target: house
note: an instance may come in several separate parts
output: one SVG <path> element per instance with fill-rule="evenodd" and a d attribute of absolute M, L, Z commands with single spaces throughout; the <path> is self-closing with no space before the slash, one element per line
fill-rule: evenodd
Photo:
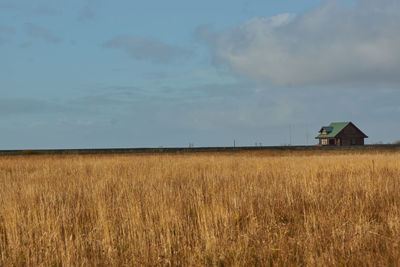
<path fill-rule="evenodd" d="M 319 134 L 315 139 L 319 139 L 319 145 L 324 146 L 343 146 L 360 145 L 364 145 L 364 139 L 369 137 L 366 135 L 351 122 L 334 122 L 328 126 L 324 126 L 320 129 Z"/>

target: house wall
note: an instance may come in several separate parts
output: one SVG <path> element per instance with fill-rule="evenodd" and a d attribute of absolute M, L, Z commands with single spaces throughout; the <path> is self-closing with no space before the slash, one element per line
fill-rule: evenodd
<path fill-rule="evenodd" d="M 322 138 L 320 139 L 319 140 L 319 145 L 326 146 L 338 145 L 337 140 L 334 138 Z M 323 141 L 324 140 L 326 141 Z"/>
<path fill-rule="evenodd" d="M 364 137 L 360 131 L 352 125 L 350 123 L 349 125 L 345 127 L 337 137 L 341 139 L 341 145 L 345 146 L 358 145 L 364 145 Z"/>
<path fill-rule="evenodd" d="M 342 144 L 343 146 L 360 145 L 364 145 L 364 138 L 358 138 L 360 137 L 354 138 L 355 137 L 351 138 L 342 138 L 341 141 L 342 139 Z"/>

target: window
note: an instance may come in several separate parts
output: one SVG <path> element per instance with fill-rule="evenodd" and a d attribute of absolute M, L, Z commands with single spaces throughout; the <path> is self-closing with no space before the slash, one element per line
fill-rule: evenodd
<path fill-rule="evenodd" d="M 323 145 L 327 145 L 328 144 L 328 140 L 326 139 L 321 139 L 321 144 Z"/>

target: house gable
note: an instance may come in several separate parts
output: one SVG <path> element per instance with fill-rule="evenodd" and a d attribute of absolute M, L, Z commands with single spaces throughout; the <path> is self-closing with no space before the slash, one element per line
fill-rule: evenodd
<path fill-rule="evenodd" d="M 368 136 L 366 135 L 358 128 L 352 123 L 350 122 L 347 126 L 342 129 L 337 135 L 337 137 L 343 137 L 360 138 L 368 138 Z"/>

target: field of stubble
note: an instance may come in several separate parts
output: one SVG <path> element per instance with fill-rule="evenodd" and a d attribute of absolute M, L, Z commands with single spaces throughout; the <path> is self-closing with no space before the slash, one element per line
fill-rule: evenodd
<path fill-rule="evenodd" d="M 274 155 L 252 151 L 253 153 L 221 154 L 91 156 L 20 156 L 0 158 L 0 266 L 68 266 L 111 265 L 115 266 L 160 265 L 222 266 L 265 265 L 385 265 L 400 265 L 400 153 L 349 154 L 283 153 Z"/>

